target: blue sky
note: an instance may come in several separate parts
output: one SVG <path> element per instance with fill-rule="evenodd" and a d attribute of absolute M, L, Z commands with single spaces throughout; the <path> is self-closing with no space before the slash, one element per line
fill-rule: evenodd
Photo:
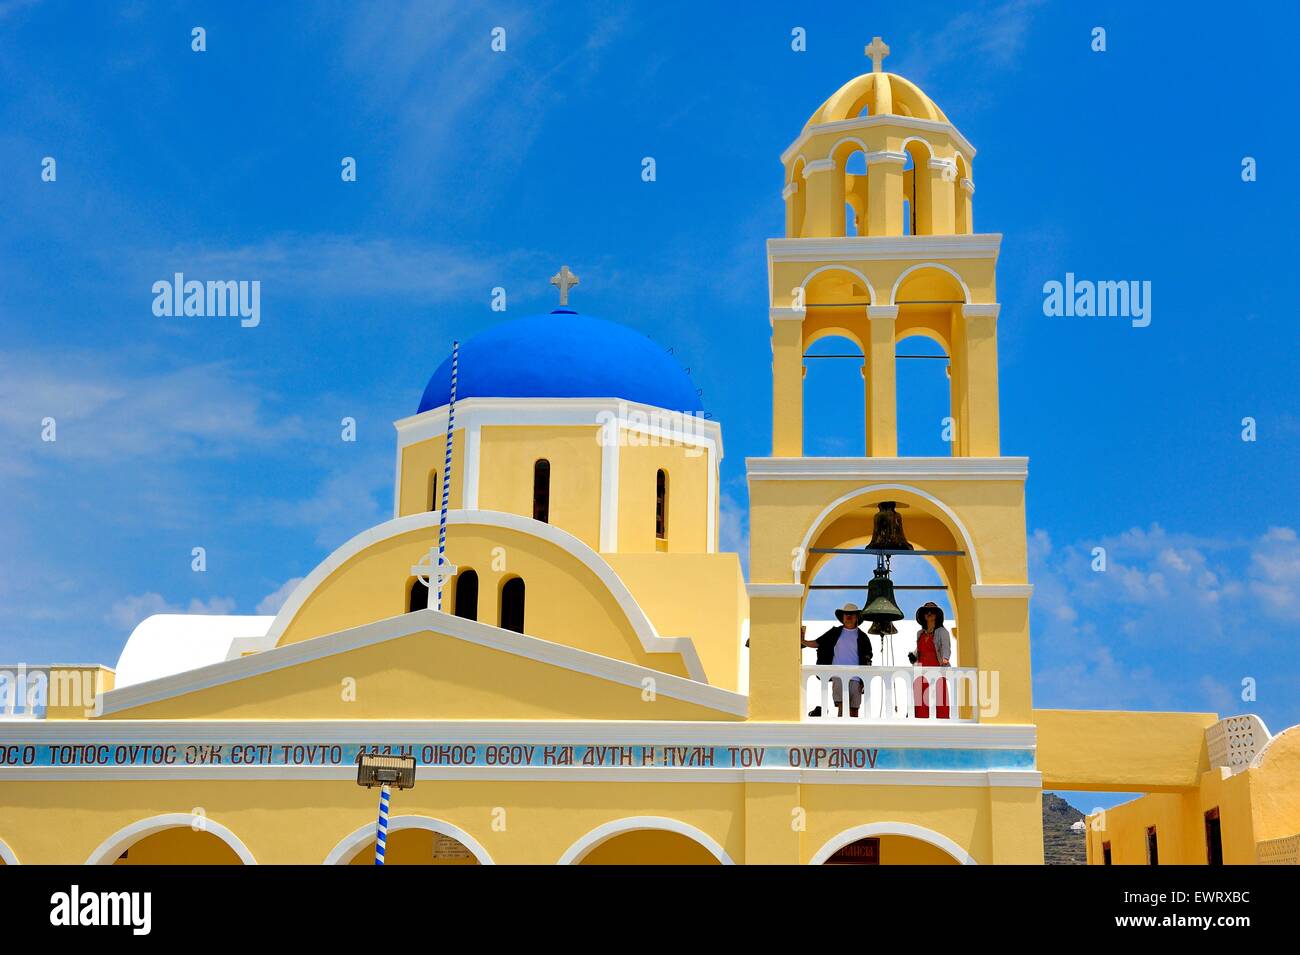
<path fill-rule="evenodd" d="M 1300 527 L 1293 261 L 1300 201 L 1288 164 L 1296 153 L 1293 10 L 1185 6 L 1176 18 L 1154 5 L 1010 2 L 969 5 L 746 4 L 741 14 L 689 3 L 603 4 L 84 4 L 0 1 L 0 540 L 0 659 L 113 662 L 134 624 L 159 610 L 265 611 L 339 542 L 390 515 L 395 419 L 410 414 L 450 343 L 503 319 L 488 308 L 492 287 L 507 288 L 510 318 L 553 307 L 547 279 L 563 261 L 582 276 L 576 306 L 652 334 L 687 366 L 726 437 L 724 535 L 733 548 L 746 544 L 744 458 L 770 452 L 770 384 L 764 241 L 783 230 L 780 153 L 829 93 L 869 66 L 861 48 L 877 33 L 894 49 L 885 65 L 923 86 L 975 146 L 975 228 L 1004 234 L 999 270 L 1002 450 L 1027 455 L 1037 704 L 1259 712 L 1274 731 L 1300 720 Z M 175 273 L 262 281 L 261 324 L 154 317 L 150 285 Z M 1152 282 L 1153 323 L 1043 316 L 1043 283 L 1063 276 Z M 816 368 L 809 451 L 851 454 L 862 430 L 838 396 L 862 394 L 856 368 Z M 900 375 L 903 451 L 943 453 L 932 423 L 947 412 L 940 363 Z M 358 419 L 358 442 L 339 441 L 341 417 Z M 340 181 L 341 157 L 357 157 L 358 182 Z M 58 442 L 40 441 L 42 417 L 58 419 Z M 207 548 L 208 572 L 190 572 L 193 546 Z M 207 28 L 207 52 L 190 51 L 193 26 Z M 1089 569 L 1094 546 L 1107 547 L 1108 571 Z M 42 157 L 57 159 L 57 182 L 40 181 Z M 494 26 L 506 27 L 507 52 L 489 50 Z M 1241 181 L 1244 156 L 1258 160 L 1258 182 Z M 640 180 L 642 157 L 656 158 L 657 182 Z M 1089 49 L 1094 26 L 1107 29 L 1107 52 Z M 1257 419 L 1258 440 L 1240 440 L 1244 416 Z M 807 52 L 789 48 L 795 26 L 807 29 Z M 1257 701 L 1239 699 L 1244 678 L 1257 680 Z"/>

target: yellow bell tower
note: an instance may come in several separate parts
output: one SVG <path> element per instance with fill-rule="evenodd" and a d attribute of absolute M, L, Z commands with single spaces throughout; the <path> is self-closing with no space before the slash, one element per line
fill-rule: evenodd
<path fill-rule="evenodd" d="M 820 105 L 783 155 L 786 235 L 767 241 L 773 364 L 773 440 L 771 457 L 749 459 L 752 705 L 759 719 L 803 720 L 809 708 L 808 685 L 818 681 L 801 665 L 795 639 L 813 578 L 834 552 L 866 547 L 878 503 L 886 499 L 904 503 L 907 536 L 939 572 L 958 623 L 959 657 L 953 665 L 979 687 L 979 699 L 960 709 L 960 718 L 975 723 L 1032 723 L 1024 488 L 1028 459 L 1001 456 L 999 433 L 996 266 L 1001 235 L 973 231 L 973 147 L 931 98 L 905 78 L 882 70 L 889 49 L 877 36 L 866 49 L 874 69 L 851 80 Z M 811 344 L 828 335 L 842 336 L 862 347 L 867 452 L 861 457 L 804 457 L 804 359 Z M 896 342 L 918 334 L 939 343 L 950 363 L 951 457 L 899 457 L 898 446 L 896 374 Z"/>

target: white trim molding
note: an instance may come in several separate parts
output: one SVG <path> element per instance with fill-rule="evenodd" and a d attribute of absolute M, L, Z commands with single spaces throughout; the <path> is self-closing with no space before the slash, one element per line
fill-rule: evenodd
<path fill-rule="evenodd" d="M 899 306 L 895 305 L 869 305 L 867 308 L 867 317 L 872 320 L 896 320 L 899 312 Z"/>
<path fill-rule="evenodd" d="M 836 165 L 833 159 L 827 158 L 807 162 L 804 167 L 803 171 L 803 175 L 806 180 L 810 175 L 822 172 L 834 170 Z"/>
<path fill-rule="evenodd" d="M 150 835 L 173 828 L 187 828 L 212 834 L 231 848 L 245 865 L 257 865 L 256 860 L 243 842 L 229 829 L 209 817 L 192 813 L 168 813 L 142 819 L 119 830 L 99 845 L 86 861 L 85 865 L 111 865 L 118 860 L 123 852 Z"/>
<path fill-rule="evenodd" d="M 782 189 L 782 199 L 787 200 L 792 196 L 798 192 L 798 181 L 791 181 Z"/>
<path fill-rule="evenodd" d="M 901 165 L 905 164 L 908 158 L 908 153 L 883 150 L 879 151 L 869 152 L 865 154 L 866 161 L 868 165 L 868 173 L 870 170 L 870 165 L 880 163 Z"/>
<path fill-rule="evenodd" d="M 780 321 L 802 321 L 806 316 L 807 308 L 783 307 L 769 307 L 769 320 L 770 324 Z"/>
<path fill-rule="evenodd" d="M 452 838 L 464 846 L 481 865 L 495 865 L 494 861 L 484 847 L 464 830 L 442 820 L 420 815 L 402 815 L 389 818 L 387 831 L 390 837 L 394 832 L 406 830 L 425 830 Z M 370 823 L 357 829 L 339 841 L 323 861 L 322 865 L 346 865 L 376 837 L 376 824 Z"/>
<path fill-rule="evenodd" d="M 806 588 L 800 583 L 748 583 L 747 592 L 750 599 L 777 598 L 803 598 Z"/>
<path fill-rule="evenodd" d="M 964 865 L 973 865 L 977 862 L 968 852 L 950 838 L 932 830 L 914 824 L 901 822 L 878 822 L 858 826 L 845 830 L 832 837 L 809 859 L 810 866 L 824 864 L 840 849 L 864 838 L 876 836 L 896 835 L 911 838 L 934 846 L 942 850 Z"/>
<path fill-rule="evenodd" d="M 1025 482 L 1028 472 L 1028 457 L 872 457 L 862 458 L 806 457 L 796 458 L 746 457 L 746 472 L 748 481 L 769 480 L 791 480 L 795 481 L 881 479 L 949 481 L 954 480 L 1012 481 Z"/>
<path fill-rule="evenodd" d="M 1033 585 L 999 584 L 972 584 L 971 589 L 971 596 L 977 599 L 1031 599 L 1034 589 Z"/>
<path fill-rule="evenodd" d="M 695 826 L 672 818 L 659 816 L 636 816 L 613 820 L 595 828 L 574 842 L 557 861 L 559 865 L 578 865 L 588 853 L 611 838 L 627 832 L 651 830 L 672 832 L 686 837 L 700 845 L 724 865 L 734 865 L 733 860 L 716 840 Z"/>
<path fill-rule="evenodd" d="M 924 261 L 911 265 L 898 275 L 893 284 L 890 294 L 890 303 L 896 303 L 898 290 L 908 276 L 915 272 L 927 269 L 932 269 L 946 273 L 956 280 L 961 288 L 965 302 L 969 302 L 972 296 L 970 289 L 965 280 L 956 270 L 945 264 L 933 261 Z"/>
<path fill-rule="evenodd" d="M 1002 238 L 1000 233 L 912 236 L 858 236 L 807 238 L 768 238 L 767 245 L 769 262 L 781 263 L 798 262 L 855 262 L 889 260 L 920 261 L 947 259 L 997 259 Z"/>
<path fill-rule="evenodd" d="M 972 179 L 968 178 L 962 178 L 960 181 L 961 188 L 971 197 L 975 194 L 975 185 Z"/>
<path fill-rule="evenodd" d="M 972 318 L 991 317 L 996 320 L 999 316 L 1000 312 L 1000 303 L 969 303 L 962 306 L 962 314 L 964 318 Z"/>
<path fill-rule="evenodd" d="M 681 677 L 647 667 L 451 615 L 428 608 L 283 646 L 101 694 L 102 713 L 107 715 L 359 649 L 428 631 L 626 686 L 641 688 L 647 678 L 654 680 L 657 694 L 742 717 L 748 713 L 748 697 L 709 684 L 703 679 Z M 689 672 L 704 675 L 692 642 L 686 638 L 663 638 L 651 633 L 638 635 L 651 640 L 645 651 L 681 654 Z"/>

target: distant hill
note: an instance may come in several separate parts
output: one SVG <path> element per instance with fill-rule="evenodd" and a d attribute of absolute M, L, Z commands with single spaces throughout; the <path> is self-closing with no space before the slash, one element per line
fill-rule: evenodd
<path fill-rule="evenodd" d="M 1085 820 L 1084 814 L 1054 793 L 1043 792 L 1043 831 L 1045 864 L 1050 865 L 1086 865 L 1086 836 L 1083 830 L 1072 830 L 1071 826 L 1076 822 Z"/>

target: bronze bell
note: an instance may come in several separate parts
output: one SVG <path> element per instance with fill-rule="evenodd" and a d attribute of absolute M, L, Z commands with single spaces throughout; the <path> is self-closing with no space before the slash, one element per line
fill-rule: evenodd
<path fill-rule="evenodd" d="M 872 550 L 914 550 L 913 546 L 907 541 L 904 534 L 902 518 L 896 509 L 896 501 L 883 501 L 878 504 L 878 509 L 873 521 L 873 536 L 867 547 Z"/>
<path fill-rule="evenodd" d="M 868 634 L 881 636 L 898 634 L 898 629 L 889 621 L 875 621 L 868 630 Z"/>
<path fill-rule="evenodd" d="M 904 615 L 900 608 L 895 604 L 893 585 L 887 569 L 882 564 L 875 569 L 873 580 L 868 584 L 867 605 L 862 613 L 863 618 L 874 623 L 886 623 L 903 619 Z"/>

